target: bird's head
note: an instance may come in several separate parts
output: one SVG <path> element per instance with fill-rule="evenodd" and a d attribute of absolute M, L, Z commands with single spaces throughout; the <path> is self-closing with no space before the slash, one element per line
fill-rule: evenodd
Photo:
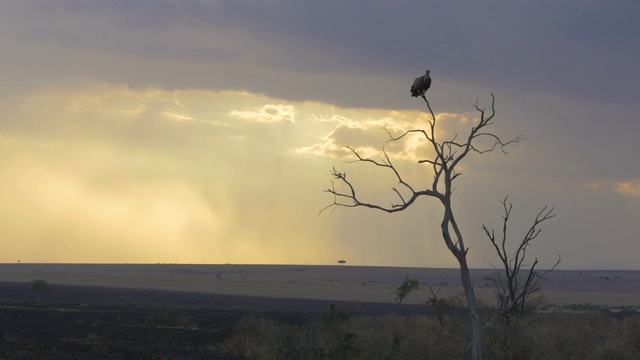
<path fill-rule="evenodd" d="M 430 70 L 426 70 L 426 75 L 429 75 L 430 74 Z"/>

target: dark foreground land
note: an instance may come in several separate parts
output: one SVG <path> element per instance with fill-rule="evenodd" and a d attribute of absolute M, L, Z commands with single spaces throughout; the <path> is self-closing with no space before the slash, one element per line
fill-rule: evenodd
<path fill-rule="evenodd" d="M 253 315 L 272 319 L 284 324 L 302 324 L 327 311 L 330 306 L 364 315 L 380 315 L 394 310 L 391 304 L 358 303 L 234 296 L 150 290 L 55 285 L 41 296 L 41 302 L 37 302 L 34 290 L 26 283 L 0 283 L 0 359 L 235 359 L 234 355 L 226 354 L 220 344 L 231 335 L 235 326 L 240 319 Z M 401 312 L 406 313 L 425 313 L 425 306 L 403 306 Z"/>
<path fill-rule="evenodd" d="M 470 336 L 467 311 L 451 300 L 440 299 L 437 306 L 413 305 L 394 306 L 387 303 L 348 302 L 220 295 L 170 291 L 81 286 L 55 285 L 42 294 L 39 303 L 32 287 L 26 283 L 0 282 L 0 359 L 281 359 L 285 360 L 304 359 L 415 359 L 417 354 L 424 358 L 437 359 L 460 358 Z M 488 359 L 570 360 L 640 359 L 640 318 L 634 310 L 614 315 L 590 308 L 554 313 L 537 313 L 506 323 L 497 321 L 483 338 L 483 351 Z"/>

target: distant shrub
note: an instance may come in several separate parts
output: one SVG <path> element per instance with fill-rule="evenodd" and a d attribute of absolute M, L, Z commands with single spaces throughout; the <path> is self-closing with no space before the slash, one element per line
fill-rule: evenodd
<path fill-rule="evenodd" d="M 152 327 L 171 328 L 184 328 L 189 329 L 196 328 L 196 325 L 186 316 L 182 310 L 176 309 L 171 309 L 164 305 L 158 312 L 154 314 L 147 318 L 147 324 Z"/>
<path fill-rule="evenodd" d="M 344 323 L 348 321 L 350 317 L 348 314 L 341 310 L 336 310 L 335 304 L 331 304 L 329 307 L 329 311 L 322 316 L 322 318 L 328 326 L 336 326 Z"/>
<path fill-rule="evenodd" d="M 415 278 L 411 278 L 408 274 L 404 280 L 402 284 L 397 288 L 396 293 L 396 302 L 399 306 L 401 303 L 411 292 L 419 289 L 419 281 Z"/>
<path fill-rule="evenodd" d="M 605 311 L 608 309 L 604 306 L 596 305 L 588 304 L 590 303 L 582 304 L 575 303 L 573 304 L 569 304 L 562 306 L 566 309 L 573 310 L 571 311 L 593 312 Z"/>
<path fill-rule="evenodd" d="M 28 284 L 30 284 L 35 293 L 37 298 L 37 302 L 40 302 L 40 297 L 42 293 L 47 291 L 51 288 L 47 281 L 42 279 L 37 280 L 32 281 Z"/>

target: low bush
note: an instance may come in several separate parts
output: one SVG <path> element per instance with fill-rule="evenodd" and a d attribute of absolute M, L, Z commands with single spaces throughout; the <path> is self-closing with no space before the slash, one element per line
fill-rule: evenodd
<path fill-rule="evenodd" d="M 180 328 L 191 329 L 196 328 L 196 325 L 186 316 L 182 310 L 176 309 L 171 309 L 164 305 L 159 311 L 152 315 L 147 318 L 147 324 L 152 327 L 176 328 Z"/>
<path fill-rule="evenodd" d="M 459 359 L 471 338 L 466 317 L 450 316 L 444 322 L 433 316 L 419 315 L 406 316 L 393 313 L 377 316 L 348 316 L 332 308 L 327 314 L 301 325 L 286 325 L 270 319 L 251 317 L 241 320 L 232 335 L 224 345 L 227 352 L 245 359 L 375 359 L 386 360 L 423 358 L 428 359 Z M 532 314 L 511 319 L 508 325 L 499 320 L 485 333 L 483 347 L 485 357 L 491 359 L 515 359 L 530 360 L 565 359 L 640 359 L 640 321 L 638 317 L 619 319 L 600 313 L 582 313 L 574 314 L 554 313 L 550 314 Z"/>

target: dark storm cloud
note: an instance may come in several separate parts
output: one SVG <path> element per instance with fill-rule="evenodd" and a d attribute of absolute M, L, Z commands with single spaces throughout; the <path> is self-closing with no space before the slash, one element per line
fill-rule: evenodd
<path fill-rule="evenodd" d="M 262 41 L 275 44 L 283 51 L 277 56 L 268 56 L 260 59 L 264 64 L 305 72 L 334 72 L 350 74 L 404 76 L 409 72 L 417 72 L 428 66 L 437 70 L 441 79 L 481 86 L 499 86 L 537 92 L 557 91 L 565 95 L 627 102 L 636 100 L 640 92 L 640 71 L 629 72 L 640 60 L 640 26 L 636 20 L 640 12 L 640 4 L 631 2 L 599 3 L 582 1 L 558 3 L 497 1 L 487 2 L 361 1 L 280 1 L 261 3 L 232 1 L 216 6 L 210 13 L 210 24 L 248 31 Z"/>
<path fill-rule="evenodd" d="M 584 1 L 560 2 L 464 1 L 296 1 L 292 0 L 254 1 L 115 1 L 71 1 L 11 3 L 5 6 L 19 18 L 19 36 L 39 43 L 58 44 L 67 50 L 92 49 L 133 59 L 87 59 L 103 70 L 96 74 L 81 66 L 61 71 L 68 76 L 106 76 L 107 80 L 126 81 L 136 86 L 155 85 L 173 88 L 210 87 L 221 89 L 244 89 L 296 100 L 319 100 L 354 106 L 392 106 L 386 92 L 376 96 L 369 88 L 413 78 L 428 66 L 440 82 L 460 83 L 484 88 L 544 93 L 552 92 L 564 97 L 630 103 L 640 97 L 640 72 L 632 70 L 640 60 L 640 26 L 636 20 L 640 12 L 640 2 L 608 3 Z M 145 61 L 148 67 L 135 63 L 136 59 Z M 33 60 L 35 66 L 42 65 L 41 61 Z"/>

